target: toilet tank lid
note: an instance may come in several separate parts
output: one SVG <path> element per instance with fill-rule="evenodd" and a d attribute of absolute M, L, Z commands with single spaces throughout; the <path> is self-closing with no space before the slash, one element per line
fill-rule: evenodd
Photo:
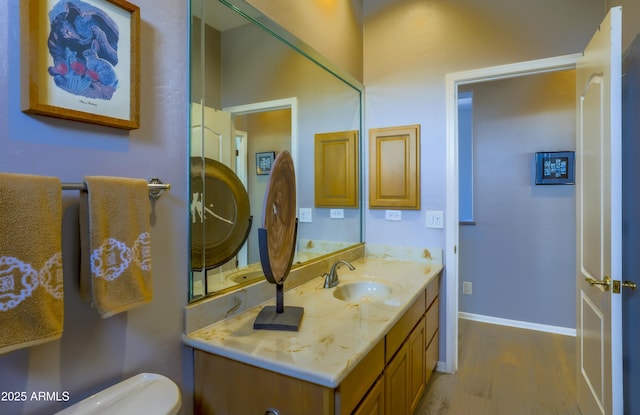
<path fill-rule="evenodd" d="M 123 415 L 148 413 L 173 415 L 179 411 L 181 404 L 180 392 L 176 384 L 171 380 L 163 375 L 151 373 L 141 373 L 116 384 L 85 399 L 61 411 L 56 415 L 85 415 L 116 414 Z"/>

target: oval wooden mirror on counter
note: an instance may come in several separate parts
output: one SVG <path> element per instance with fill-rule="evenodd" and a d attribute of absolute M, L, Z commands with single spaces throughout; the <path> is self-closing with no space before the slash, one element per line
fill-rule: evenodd
<path fill-rule="evenodd" d="M 191 244 L 190 301 L 234 289 L 264 277 L 260 264 L 257 225 L 262 223 L 262 204 L 268 177 L 269 163 L 283 150 L 291 153 L 297 178 L 295 209 L 299 220 L 295 255 L 292 267 L 362 242 L 362 205 L 317 207 L 314 191 L 314 135 L 344 131 L 357 131 L 358 141 L 362 136 L 362 85 L 344 72 L 334 67 L 309 47 L 242 0 L 191 1 L 190 76 L 191 100 L 190 110 L 191 118 L 190 156 L 195 159 L 191 171 Z M 198 222 L 198 192 L 207 194 L 202 209 L 211 204 L 237 208 L 238 230 L 219 219 L 217 226 Z M 212 161 L 223 164 L 234 173 L 235 179 L 226 178 L 219 183 L 220 191 L 207 191 Z M 246 189 L 253 226 L 247 229 L 246 211 L 240 211 L 244 205 L 239 195 L 238 182 Z M 235 246 L 246 231 L 248 239 L 239 247 Z M 353 154 L 355 166 L 362 166 L 359 154 Z M 361 172 L 357 170 L 357 183 L 361 183 Z M 339 214 L 331 214 L 331 207 L 340 210 Z"/>

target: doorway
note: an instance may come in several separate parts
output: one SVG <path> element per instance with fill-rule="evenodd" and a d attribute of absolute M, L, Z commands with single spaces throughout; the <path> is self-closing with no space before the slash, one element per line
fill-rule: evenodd
<path fill-rule="evenodd" d="M 283 150 L 287 150 L 291 153 L 295 167 L 297 167 L 297 99 L 293 98 L 283 99 L 230 107 L 225 107 L 224 111 L 229 113 L 236 129 L 236 140 L 244 132 L 246 152 L 244 172 L 246 176 L 246 183 L 249 193 L 251 213 L 253 221 L 249 236 L 245 245 L 246 252 L 244 259 L 248 264 L 260 262 L 257 229 L 262 226 L 262 212 L 263 200 L 269 176 L 256 173 L 256 154 L 263 152 L 271 152 L 278 153 Z"/>
<path fill-rule="evenodd" d="M 446 266 L 445 291 L 446 305 L 445 314 L 445 331 L 444 366 L 438 369 L 451 373 L 455 372 L 458 368 L 458 347 L 459 283 L 459 258 L 458 254 L 459 246 L 459 153 L 458 130 L 458 90 L 465 85 L 494 80 L 512 78 L 526 75 L 563 70 L 574 69 L 580 54 L 564 56 L 462 72 L 446 74 L 446 137 L 447 181 L 446 212 L 445 217 L 446 225 L 445 262 Z"/>

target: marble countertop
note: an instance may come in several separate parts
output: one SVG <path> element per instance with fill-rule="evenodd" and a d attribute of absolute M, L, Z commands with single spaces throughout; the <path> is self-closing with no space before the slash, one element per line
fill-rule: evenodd
<path fill-rule="evenodd" d="M 304 312 L 298 332 L 262 330 L 253 330 L 253 322 L 264 305 L 275 305 L 275 299 L 230 318 L 215 323 L 183 336 L 183 342 L 191 347 L 334 389 L 359 362 L 385 335 L 419 295 L 421 291 L 443 268 L 441 264 L 402 261 L 376 257 L 366 257 L 352 262 L 356 269 L 352 271 L 345 266 L 339 268 L 340 285 L 359 280 L 373 280 L 383 282 L 391 288 L 391 294 L 382 302 L 351 303 L 335 298 L 333 294 L 338 287 L 330 289 L 323 288 L 324 279 L 319 276 L 291 290 L 284 293 L 284 305 L 303 307 Z"/>

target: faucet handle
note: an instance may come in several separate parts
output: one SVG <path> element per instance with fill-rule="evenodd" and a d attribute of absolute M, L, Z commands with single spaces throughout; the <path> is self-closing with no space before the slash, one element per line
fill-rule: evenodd
<path fill-rule="evenodd" d="M 338 277 L 336 272 L 326 273 L 325 271 L 322 275 L 324 278 L 324 288 L 331 288 L 335 287 L 338 283 L 339 282 Z"/>

